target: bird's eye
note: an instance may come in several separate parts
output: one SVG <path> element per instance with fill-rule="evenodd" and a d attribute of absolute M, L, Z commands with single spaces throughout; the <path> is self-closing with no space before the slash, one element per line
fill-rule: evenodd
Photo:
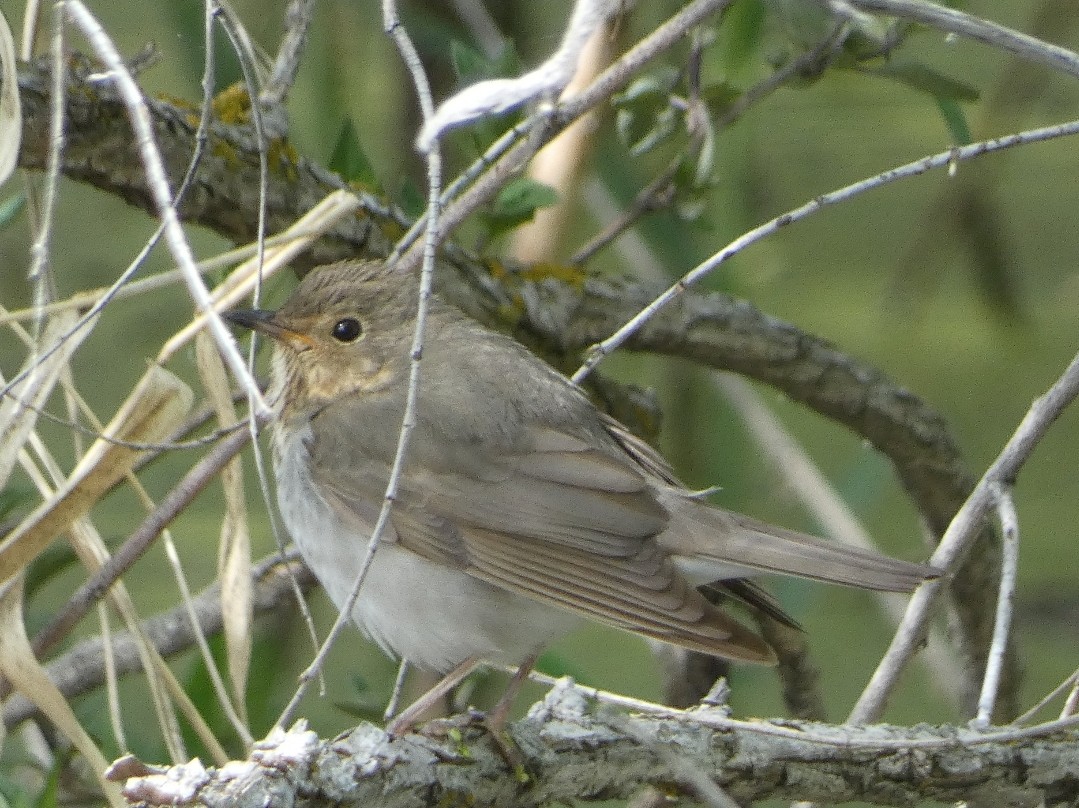
<path fill-rule="evenodd" d="M 359 321 L 354 318 L 344 318 L 335 323 L 332 330 L 332 337 L 342 343 L 349 343 L 355 341 L 362 333 L 362 327 Z"/>

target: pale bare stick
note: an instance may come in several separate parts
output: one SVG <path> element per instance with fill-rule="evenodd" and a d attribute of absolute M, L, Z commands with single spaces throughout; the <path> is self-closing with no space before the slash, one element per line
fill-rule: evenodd
<path fill-rule="evenodd" d="M 1019 531 L 1018 518 L 1011 485 L 998 484 L 993 487 L 993 496 L 1002 534 L 1002 559 L 1001 576 L 992 641 L 987 657 L 987 663 L 976 716 L 971 723 L 976 729 L 990 726 L 995 706 L 1011 627 L 1017 581 L 1019 546 Z"/>

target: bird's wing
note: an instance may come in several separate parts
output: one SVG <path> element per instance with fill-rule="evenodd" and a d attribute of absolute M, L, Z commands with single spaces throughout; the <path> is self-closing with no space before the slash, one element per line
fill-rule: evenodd
<path fill-rule="evenodd" d="M 652 539 L 667 526 L 668 516 L 633 458 L 551 427 L 532 425 L 513 444 L 496 451 L 476 445 L 469 452 L 459 443 L 452 448 L 456 461 L 451 468 L 433 458 L 425 464 L 422 436 L 414 436 L 415 456 L 406 465 L 392 518 L 398 545 L 500 587 L 583 614 L 592 619 L 708 653 L 757 662 L 773 662 L 774 654 L 761 639 L 710 604 L 686 581 Z M 369 509 L 369 501 L 381 498 L 391 461 L 385 440 L 350 434 L 351 453 L 363 458 L 362 467 L 334 462 L 334 448 L 317 439 L 319 434 L 340 434 L 331 419 L 349 416 L 330 407 L 317 417 L 311 471 L 321 493 L 341 507 Z"/>

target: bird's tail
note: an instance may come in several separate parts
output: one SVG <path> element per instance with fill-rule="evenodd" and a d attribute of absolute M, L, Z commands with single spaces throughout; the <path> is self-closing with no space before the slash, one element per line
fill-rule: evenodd
<path fill-rule="evenodd" d="M 894 559 L 874 552 L 861 550 L 772 525 L 743 515 L 680 498 L 679 507 L 671 508 L 672 518 L 669 528 L 660 536 L 660 543 L 675 554 L 677 565 L 697 584 L 732 578 L 741 578 L 763 573 L 778 573 L 871 590 L 909 592 L 924 581 L 941 576 L 941 571 L 931 566 Z"/>

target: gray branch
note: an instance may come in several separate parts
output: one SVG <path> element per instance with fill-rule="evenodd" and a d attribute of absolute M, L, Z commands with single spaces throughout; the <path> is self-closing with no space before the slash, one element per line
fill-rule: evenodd
<path fill-rule="evenodd" d="M 125 780 L 124 794 L 142 805 L 270 805 L 403 807 L 458 804 L 481 806 L 534 806 L 630 798 L 647 785 L 694 798 L 706 777 L 741 804 L 764 799 L 813 800 L 829 803 L 856 801 L 905 806 L 927 801 L 1020 806 L 1074 805 L 1079 796 L 1079 736 L 1075 732 L 996 743 L 980 741 L 974 733 L 947 727 L 842 727 L 796 722 L 750 724 L 726 721 L 720 711 L 705 711 L 696 722 L 692 712 L 662 716 L 625 715 L 602 708 L 593 712 L 581 691 L 563 682 L 509 730 L 528 774 L 527 779 L 512 771 L 486 731 L 475 725 L 434 724 L 429 733 L 392 740 L 380 729 L 367 723 L 329 742 L 299 727 L 258 744 L 248 762 L 230 764 L 227 770 L 205 770 L 198 764 L 139 772 L 139 763 L 127 760 L 117 772 L 141 774 Z"/>

